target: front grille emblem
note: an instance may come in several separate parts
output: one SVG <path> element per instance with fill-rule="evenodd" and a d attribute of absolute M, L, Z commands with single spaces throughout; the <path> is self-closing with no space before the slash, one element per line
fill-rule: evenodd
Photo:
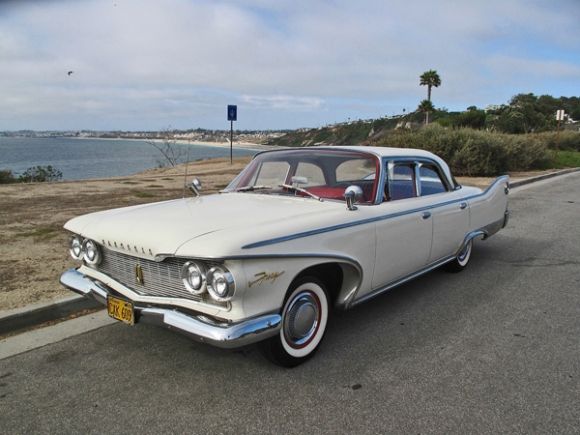
<path fill-rule="evenodd" d="M 143 270 L 140 264 L 137 264 L 135 267 L 135 279 L 137 283 L 137 284 L 144 285 L 144 281 Z"/>

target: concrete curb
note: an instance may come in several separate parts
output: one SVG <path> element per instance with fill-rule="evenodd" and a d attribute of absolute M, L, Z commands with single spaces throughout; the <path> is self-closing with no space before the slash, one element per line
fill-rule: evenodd
<path fill-rule="evenodd" d="M 555 172 L 527 178 L 513 182 L 509 182 L 510 188 L 513 188 L 540 181 L 558 176 L 580 171 L 580 168 L 571 168 Z"/>
<path fill-rule="evenodd" d="M 36 326 L 46 322 L 60 319 L 87 309 L 95 309 L 104 306 L 96 301 L 77 295 L 48 303 L 31 305 L 18 309 L 0 312 L 0 335 L 4 335 Z"/>
<path fill-rule="evenodd" d="M 29 306 L 14 310 L 0 312 L 0 335 L 11 333 L 36 326 L 45 322 L 57 320 L 87 309 L 94 309 L 103 307 L 98 301 L 75 295 L 61 300 L 55 301 L 45 304 L 40 304 Z M 512 188 L 558 176 L 580 171 L 580 168 L 573 168 L 533 177 L 528 178 L 509 183 Z"/>

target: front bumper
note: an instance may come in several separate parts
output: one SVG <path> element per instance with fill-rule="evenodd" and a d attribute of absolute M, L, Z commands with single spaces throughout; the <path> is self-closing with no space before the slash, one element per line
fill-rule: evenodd
<path fill-rule="evenodd" d="M 184 334 L 195 340 L 223 348 L 235 348 L 254 343 L 275 335 L 279 332 L 281 324 L 281 316 L 277 314 L 266 315 L 235 323 L 223 323 L 214 321 L 203 315 L 188 314 L 172 309 L 153 306 L 141 306 L 133 301 L 136 321 L 155 324 Z M 60 280 L 62 285 L 84 296 L 92 298 L 105 305 L 107 304 L 107 295 L 114 293 L 105 285 L 84 275 L 75 269 L 69 269 L 62 274 Z"/>

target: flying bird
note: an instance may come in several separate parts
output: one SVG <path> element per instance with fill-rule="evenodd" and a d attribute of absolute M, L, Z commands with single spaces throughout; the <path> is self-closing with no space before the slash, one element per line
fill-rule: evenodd
<path fill-rule="evenodd" d="M 72 71 L 68 71 L 67 74 L 69 76 L 71 76 L 72 75 L 74 71 L 70 70 Z"/>

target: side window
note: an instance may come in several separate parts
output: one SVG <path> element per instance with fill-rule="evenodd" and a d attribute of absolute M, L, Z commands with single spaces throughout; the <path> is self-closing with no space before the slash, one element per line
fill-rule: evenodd
<path fill-rule="evenodd" d="M 296 171 L 296 176 L 301 176 L 307 178 L 308 182 L 305 186 L 307 187 L 312 186 L 317 186 L 326 185 L 326 184 L 322 170 L 319 166 L 311 163 L 299 162 Z"/>
<path fill-rule="evenodd" d="M 436 169 L 433 166 L 425 165 L 420 167 L 420 174 L 421 196 L 431 195 L 447 191 L 445 185 Z"/>
<path fill-rule="evenodd" d="M 387 197 L 391 200 L 396 200 L 414 197 L 416 196 L 414 164 L 395 164 L 392 176 L 388 181 L 388 185 L 389 191 Z"/>
<path fill-rule="evenodd" d="M 252 185 L 264 185 L 274 187 L 286 182 L 286 180 L 290 166 L 288 162 L 282 161 L 264 161 L 258 171 Z"/>

